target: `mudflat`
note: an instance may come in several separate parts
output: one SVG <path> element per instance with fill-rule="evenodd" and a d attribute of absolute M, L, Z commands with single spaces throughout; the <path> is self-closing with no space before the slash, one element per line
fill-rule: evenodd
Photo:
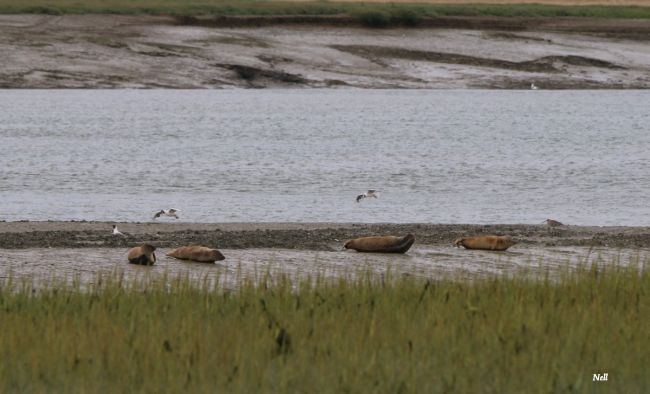
<path fill-rule="evenodd" d="M 451 245 L 456 238 L 475 235 L 509 235 L 519 240 L 520 244 L 534 247 L 557 246 L 571 246 L 621 248 L 646 248 L 650 246 L 650 227 L 625 227 L 565 226 L 550 228 L 545 225 L 515 224 L 476 225 L 468 224 L 397 224 L 385 223 L 375 224 L 353 223 L 180 223 L 176 222 L 156 223 L 135 223 L 83 222 L 0 222 L 0 249 L 48 248 L 100 248 L 123 247 L 145 242 L 151 243 L 159 247 L 171 248 L 191 244 L 200 244 L 229 249 L 262 248 L 274 248 L 331 251 L 340 250 L 345 240 L 358 237 L 380 235 L 402 235 L 413 233 L 416 238 L 416 244 L 437 246 Z M 112 236 L 112 224 L 116 224 L 125 236 Z"/>
<path fill-rule="evenodd" d="M 466 88 L 527 89 L 533 82 L 541 89 L 642 89 L 650 87 L 650 20 L 636 19 L 512 17 L 447 17 L 423 19 L 416 28 L 371 29 L 360 26 L 359 21 L 345 16 L 276 16 L 184 17 L 137 15 L 0 15 L 0 88 L 286 88 L 317 87 L 462 89 Z"/>

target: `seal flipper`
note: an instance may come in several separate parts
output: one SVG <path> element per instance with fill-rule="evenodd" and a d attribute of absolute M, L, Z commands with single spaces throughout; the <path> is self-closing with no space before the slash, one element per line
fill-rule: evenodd
<path fill-rule="evenodd" d="M 145 265 L 153 265 L 155 261 L 155 258 L 153 261 L 149 259 L 150 258 L 146 255 L 144 254 L 140 256 L 140 264 Z"/>
<path fill-rule="evenodd" d="M 155 262 L 155 258 L 154 261 L 150 261 L 148 257 L 144 254 L 143 254 L 135 258 L 129 259 L 129 262 L 133 264 L 142 265 L 153 265 L 153 262 Z"/>
<path fill-rule="evenodd" d="M 415 236 L 412 234 L 408 234 L 403 237 L 397 245 L 387 248 L 381 252 L 388 253 L 404 253 L 409 250 L 412 245 L 414 244 L 415 240 Z"/>

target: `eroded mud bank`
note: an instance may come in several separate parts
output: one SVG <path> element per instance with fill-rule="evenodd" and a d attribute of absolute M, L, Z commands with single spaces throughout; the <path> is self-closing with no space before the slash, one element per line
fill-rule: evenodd
<path fill-rule="evenodd" d="M 206 19 L 146 16 L 92 15 L 1 15 L 0 21 L 0 88 L 242 88 L 293 87 L 415 88 L 454 89 L 460 88 L 525 89 L 533 82 L 542 89 L 625 89 L 650 87 L 650 21 L 630 20 L 538 18 L 442 18 L 426 21 L 416 28 L 368 29 L 337 17 L 296 18 L 266 17 Z"/>

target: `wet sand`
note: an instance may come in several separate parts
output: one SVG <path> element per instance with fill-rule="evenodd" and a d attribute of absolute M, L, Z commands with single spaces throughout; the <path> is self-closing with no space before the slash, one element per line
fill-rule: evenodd
<path fill-rule="evenodd" d="M 84 15 L 0 15 L 0 53 L 6 54 L 0 60 L 0 88 L 284 88 L 317 87 L 462 89 L 467 88 L 528 89 L 532 81 L 542 89 L 650 89 L 650 20 L 590 18 L 538 18 L 454 17 L 426 19 L 416 28 L 369 29 L 361 27 L 355 18 L 333 16 L 180 18 L 157 16 Z"/>
<path fill-rule="evenodd" d="M 564 268 L 593 264 L 647 264 L 650 260 L 650 249 L 624 249 L 593 247 L 559 247 L 519 246 L 505 252 L 497 252 L 459 249 L 449 246 L 416 245 L 406 254 L 369 254 L 350 251 L 314 251 L 258 248 L 248 249 L 221 249 L 227 259 L 214 264 L 198 263 L 177 260 L 165 255 L 170 249 L 162 248 L 157 251 L 157 263 L 153 266 L 132 265 L 126 262 L 126 248 L 62 248 L 0 249 L 3 262 L 0 268 L 0 278 L 33 278 L 38 283 L 65 281 L 69 282 L 76 281 L 83 285 L 97 282 L 101 275 L 119 274 L 129 281 L 140 279 L 157 274 L 170 279 L 185 277 L 212 285 L 217 283 L 228 287 L 240 283 L 241 278 L 256 280 L 268 274 L 272 276 L 283 275 L 293 279 L 310 277 L 333 278 L 352 278 L 361 273 L 369 272 L 374 274 L 409 275 L 426 278 L 435 277 L 465 278 L 469 279 L 494 275 L 515 274 L 519 272 L 554 275 Z"/>
<path fill-rule="evenodd" d="M 547 225 L 513 224 L 480 225 L 462 224 L 416 224 L 309 223 L 186 223 L 175 221 L 135 223 L 89 222 L 0 222 L 0 249 L 52 248 L 105 248 L 126 247 L 145 242 L 164 248 L 171 248 L 189 244 L 203 244 L 208 246 L 227 249 L 272 248 L 324 251 L 339 251 L 346 239 L 374 235 L 403 235 L 412 232 L 416 237 L 416 245 L 450 246 L 457 237 L 476 235 L 509 235 L 518 239 L 521 245 L 536 247 L 569 246 L 619 248 L 650 248 L 650 227 L 606 227 L 569 225 L 550 229 Z M 116 224 L 126 237 L 112 236 L 112 224 Z"/>
<path fill-rule="evenodd" d="M 647 264 L 650 260 L 650 227 L 590 227 L 568 226 L 550 229 L 543 225 L 488 225 L 396 224 L 294 223 L 241 223 L 207 224 L 169 222 L 163 223 L 117 223 L 120 230 L 128 234 L 124 237 L 111 235 L 112 223 L 104 222 L 0 222 L 0 278 L 35 278 L 39 284 L 54 280 L 77 281 L 83 284 L 94 283 L 101 274 L 120 273 L 129 281 L 151 274 L 164 274 L 168 278 L 183 276 L 213 284 L 233 286 L 243 277 L 255 279 L 268 272 L 296 278 L 308 276 L 351 277 L 361 272 L 386 273 L 427 277 L 450 276 L 464 278 L 506 274 L 524 271 L 557 273 L 560 268 L 586 264 Z M 382 234 L 404 234 L 408 232 L 416 234 L 416 244 L 405 254 L 368 254 L 342 249 L 343 242 L 349 238 Z M 505 252 L 479 251 L 452 247 L 454 238 L 477 234 L 508 234 L 522 241 Z M 202 244 L 220 249 L 227 259 L 214 264 L 195 263 L 173 259 L 164 255 L 173 248 L 188 244 Z M 156 244 L 158 261 L 152 268 L 128 264 L 125 258 L 128 248 L 144 242 Z"/>

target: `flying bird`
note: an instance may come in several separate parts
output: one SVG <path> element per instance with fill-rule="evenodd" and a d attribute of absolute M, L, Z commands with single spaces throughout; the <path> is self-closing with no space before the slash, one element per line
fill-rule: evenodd
<path fill-rule="evenodd" d="M 153 218 L 154 220 L 162 215 L 163 215 L 176 218 L 177 219 L 179 218 L 177 214 L 177 212 L 180 212 L 180 210 L 172 208 L 165 210 L 161 210 L 155 214 Z"/>
<path fill-rule="evenodd" d="M 377 191 L 375 190 L 368 190 L 366 193 L 358 195 L 356 198 L 356 202 L 359 203 L 362 199 L 367 198 L 377 198 Z"/>
<path fill-rule="evenodd" d="M 118 230 L 117 226 L 115 225 L 113 225 L 112 235 L 115 236 L 121 236 L 126 237 L 126 235 Z"/>

